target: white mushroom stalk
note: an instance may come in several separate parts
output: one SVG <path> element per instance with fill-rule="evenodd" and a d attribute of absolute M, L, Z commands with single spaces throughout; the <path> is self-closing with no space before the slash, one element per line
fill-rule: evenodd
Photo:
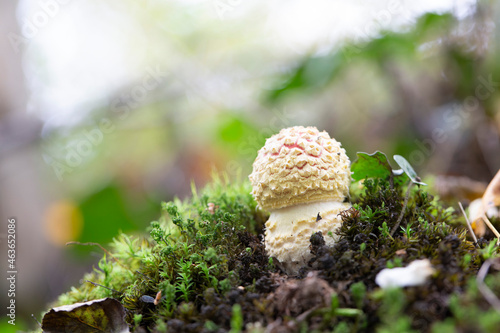
<path fill-rule="evenodd" d="M 312 257 L 309 248 L 311 234 L 321 231 L 328 246 L 335 242 L 334 238 L 327 236 L 328 232 L 333 232 L 342 225 L 339 213 L 351 207 L 349 203 L 344 202 L 348 194 L 351 177 L 349 160 L 339 142 L 332 138 L 325 132 L 319 132 L 316 128 L 299 126 L 285 129 L 268 139 L 264 147 L 260 150 L 253 166 L 253 172 L 249 177 L 253 186 L 252 193 L 261 208 L 270 211 L 271 215 L 266 223 L 265 244 L 268 255 L 277 258 L 287 273 L 293 274 Z"/>
<path fill-rule="evenodd" d="M 350 208 L 350 204 L 331 201 L 329 202 L 319 202 L 308 204 L 302 204 L 295 206 L 287 207 L 271 211 L 270 217 L 266 223 L 265 244 L 268 255 L 275 257 L 282 263 L 285 270 L 290 273 L 296 273 L 301 266 L 307 263 L 311 256 L 309 247 L 310 243 L 310 236 L 315 232 L 322 231 L 326 245 L 333 245 L 336 239 L 325 234 L 330 231 L 333 232 L 342 225 L 338 213 Z"/>

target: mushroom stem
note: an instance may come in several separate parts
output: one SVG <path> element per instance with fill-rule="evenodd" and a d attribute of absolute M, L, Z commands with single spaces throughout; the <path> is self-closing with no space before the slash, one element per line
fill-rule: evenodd
<path fill-rule="evenodd" d="M 326 201 L 324 202 L 317 202 L 292 206 L 274 210 L 271 210 L 271 215 L 266 223 L 265 240 L 267 252 L 270 257 L 274 257 L 282 263 L 283 269 L 289 273 L 297 273 L 299 268 L 307 263 L 312 257 L 309 248 L 310 242 L 310 238 L 313 233 L 321 231 L 325 237 L 325 241 L 326 245 L 333 245 L 336 239 L 325 235 L 329 232 L 333 232 L 341 226 L 342 221 L 339 213 L 350 208 L 352 204 L 335 201 Z"/>

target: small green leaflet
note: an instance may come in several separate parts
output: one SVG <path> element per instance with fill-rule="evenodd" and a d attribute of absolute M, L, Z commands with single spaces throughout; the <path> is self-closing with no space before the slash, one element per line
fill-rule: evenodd
<path fill-rule="evenodd" d="M 413 168 L 407 160 L 402 156 L 398 155 L 394 155 L 393 158 L 411 180 L 413 183 L 426 186 L 428 184 L 421 182 L 420 178 L 416 173 Z"/>
<path fill-rule="evenodd" d="M 379 151 L 377 151 L 371 154 L 360 152 L 357 153 L 358 159 L 351 165 L 352 177 L 356 182 L 367 178 L 378 178 L 387 179 L 393 176 L 403 176 L 401 177 L 395 177 L 394 180 L 400 184 L 407 181 L 408 177 L 414 184 L 423 185 L 428 185 L 423 183 L 407 160 L 403 157 L 399 155 L 394 155 L 393 157 L 396 162 L 401 168 L 401 169 L 394 170 L 391 166 L 386 155 Z"/>
<path fill-rule="evenodd" d="M 385 179 L 389 178 L 392 174 L 394 176 L 398 176 L 403 174 L 403 170 L 393 170 L 389 163 L 386 155 L 379 151 L 377 151 L 371 154 L 360 152 L 357 153 L 358 159 L 351 165 L 352 177 L 355 181 L 359 181 L 363 179 L 370 178 L 381 178 Z"/>

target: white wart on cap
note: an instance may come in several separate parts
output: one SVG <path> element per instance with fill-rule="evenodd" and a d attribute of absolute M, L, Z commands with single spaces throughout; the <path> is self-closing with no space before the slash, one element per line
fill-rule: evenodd
<path fill-rule="evenodd" d="M 271 215 L 266 223 L 265 244 L 268 255 L 279 260 L 283 267 L 288 273 L 293 274 L 312 257 L 309 250 L 309 240 L 312 233 L 322 231 L 327 245 L 333 244 L 335 240 L 325 235 L 330 231 L 335 231 L 341 224 L 339 213 L 350 208 L 350 203 L 343 203 L 348 193 L 351 179 L 350 162 L 339 142 L 332 138 L 325 132 L 320 132 L 314 127 L 305 127 L 299 126 L 284 129 L 267 140 L 265 146 L 259 150 L 258 155 L 253 165 L 253 172 L 249 177 L 253 187 L 252 193 L 261 208 L 270 211 Z"/>

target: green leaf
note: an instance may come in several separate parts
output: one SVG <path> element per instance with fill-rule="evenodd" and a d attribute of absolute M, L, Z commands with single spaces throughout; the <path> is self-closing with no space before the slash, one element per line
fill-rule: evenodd
<path fill-rule="evenodd" d="M 362 152 L 357 152 L 358 159 L 351 165 L 352 177 L 355 181 L 357 181 L 368 178 L 389 178 L 392 174 L 397 175 L 402 174 L 397 169 L 395 173 L 390 165 L 386 155 L 379 151 L 373 152 L 375 153 L 370 154 Z"/>
<path fill-rule="evenodd" d="M 416 173 L 413 168 L 407 160 L 402 156 L 398 155 L 394 155 L 393 157 L 396 162 L 408 176 L 411 180 L 414 183 L 420 185 L 428 185 L 425 183 L 421 182 L 420 178 Z"/>

